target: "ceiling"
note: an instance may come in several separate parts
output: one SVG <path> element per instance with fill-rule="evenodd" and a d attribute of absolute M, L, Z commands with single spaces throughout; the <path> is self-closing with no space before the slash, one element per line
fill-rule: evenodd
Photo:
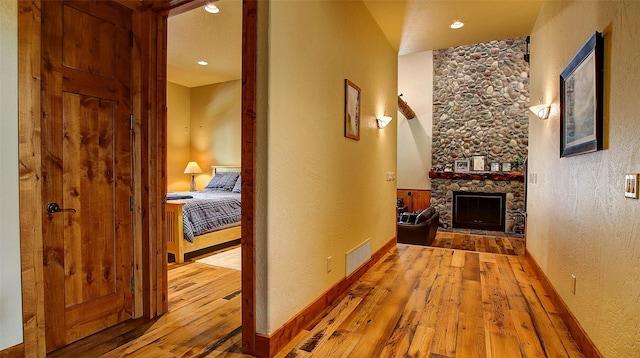
<path fill-rule="evenodd" d="M 401 55 L 417 52 L 529 35 L 534 25 L 543 0 L 362 0 L 393 47 Z M 215 3 L 220 9 L 219 14 L 210 14 L 199 8 L 169 18 L 168 31 L 168 81 L 188 87 L 193 87 L 239 79 L 241 74 L 242 12 L 242 0 L 220 0 Z M 448 27 L 454 20 L 466 23 L 463 28 L 454 31 Z M 200 66 L 195 62 L 202 59 L 209 61 L 209 66 Z"/>
<path fill-rule="evenodd" d="M 236 80 L 241 78 L 242 49 L 242 0 L 220 0 L 214 3 L 221 10 L 216 14 L 209 14 L 201 7 L 168 18 L 168 37 L 167 76 L 169 81 L 190 88 L 210 84 Z M 198 60 L 206 60 L 209 64 L 205 66 L 197 65 Z"/>

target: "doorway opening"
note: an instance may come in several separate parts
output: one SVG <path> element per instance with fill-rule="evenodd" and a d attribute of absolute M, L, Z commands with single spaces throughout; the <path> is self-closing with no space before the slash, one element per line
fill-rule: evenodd
<path fill-rule="evenodd" d="M 241 324 L 241 212 L 241 208 L 242 98 L 242 1 L 219 1 L 214 4 L 218 11 L 212 13 L 201 6 L 168 17 L 167 24 L 167 222 L 167 241 L 170 260 L 167 271 L 168 285 L 168 312 L 180 310 L 212 295 L 229 300 L 236 315 L 229 316 L 224 327 L 240 336 Z M 240 351 L 241 343 L 239 337 L 236 341 Z"/>

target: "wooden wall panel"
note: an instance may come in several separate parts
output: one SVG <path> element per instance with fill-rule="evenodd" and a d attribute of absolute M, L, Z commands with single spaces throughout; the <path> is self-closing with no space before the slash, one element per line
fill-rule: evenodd
<path fill-rule="evenodd" d="M 242 259 L 242 351 L 247 354 L 256 355 L 256 324 L 255 313 L 256 309 L 255 256 L 255 222 L 254 218 L 255 206 L 255 192 L 254 188 L 255 176 L 256 99 L 257 93 L 257 32 L 257 10 L 258 4 L 256 0 L 244 0 L 243 5 L 243 11 L 242 30 L 243 34 L 242 95 L 241 134 L 242 148 L 241 159 L 242 185 L 241 192 L 242 202 L 241 237 Z"/>
<path fill-rule="evenodd" d="M 163 234 L 164 220 L 162 202 L 166 185 L 164 173 L 166 146 L 166 16 L 158 13 L 146 2 L 120 0 L 119 2 L 135 10 L 132 26 L 134 41 L 132 52 L 132 96 L 134 120 L 133 141 L 133 168 L 132 179 L 134 183 L 133 246 L 135 254 L 134 261 L 135 292 L 134 311 L 135 316 L 154 317 L 167 311 L 166 290 L 166 253 Z M 46 355 L 43 272 L 42 257 L 42 187 L 40 121 L 41 83 L 41 0 L 18 1 L 18 24 L 19 156 L 20 164 L 21 256 L 23 307 L 24 357 L 41 357 Z"/>
<path fill-rule="evenodd" d="M 25 344 L 21 343 L 20 344 L 10 347 L 0 351 L 0 358 L 20 358 L 25 357 L 24 350 L 24 345 Z"/>
<path fill-rule="evenodd" d="M 397 198 L 403 198 L 408 211 L 412 212 L 424 209 L 430 207 L 431 194 L 431 190 L 407 189 L 397 189 Z"/>
<path fill-rule="evenodd" d="M 43 247 L 42 232 L 42 221 L 43 209 L 40 205 L 42 200 L 41 188 L 42 184 L 41 151 L 41 112 L 40 108 L 41 94 L 41 10 L 41 0 L 18 1 L 18 81 L 19 99 L 18 106 L 19 124 L 18 131 L 20 171 L 19 183 L 21 260 L 22 282 L 24 351 L 25 357 L 42 357 L 46 355 L 44 304 L 44 286 L 42 252 Z"/>

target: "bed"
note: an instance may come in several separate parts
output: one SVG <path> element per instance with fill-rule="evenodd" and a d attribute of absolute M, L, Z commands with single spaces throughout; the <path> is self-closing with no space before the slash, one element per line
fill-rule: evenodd
<path fill-rule="evenodd" d="M 167 238 L 167 251 L 175 256 L 176 263 L 183 263 L 185 254 L 202 249 L 239 239 L 241 236 L 240 217 L 241 219 L 239 166 L 213 166 L 213 179 L 203 191 L 173 193 L 167 194 L 166 210 Z M 231 180 L 235 173 L 237 180 Z"/>

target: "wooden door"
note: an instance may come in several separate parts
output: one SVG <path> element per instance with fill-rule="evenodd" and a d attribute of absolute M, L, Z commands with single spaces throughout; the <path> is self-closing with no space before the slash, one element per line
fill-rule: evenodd
<path fill-rule="evenodd" d="M 131 224 L 131 132 L 130 128 L 131 98 L 131 11 L 112 1 L 42 1 L 42 106 L 43 240 L 46 340 L 48 352 L 132 317 L 131 262 L 132 229 Z M 61 210 L 49 205 L 50 214 L 45 208 L 51 203 L 57 203 Z"/>

